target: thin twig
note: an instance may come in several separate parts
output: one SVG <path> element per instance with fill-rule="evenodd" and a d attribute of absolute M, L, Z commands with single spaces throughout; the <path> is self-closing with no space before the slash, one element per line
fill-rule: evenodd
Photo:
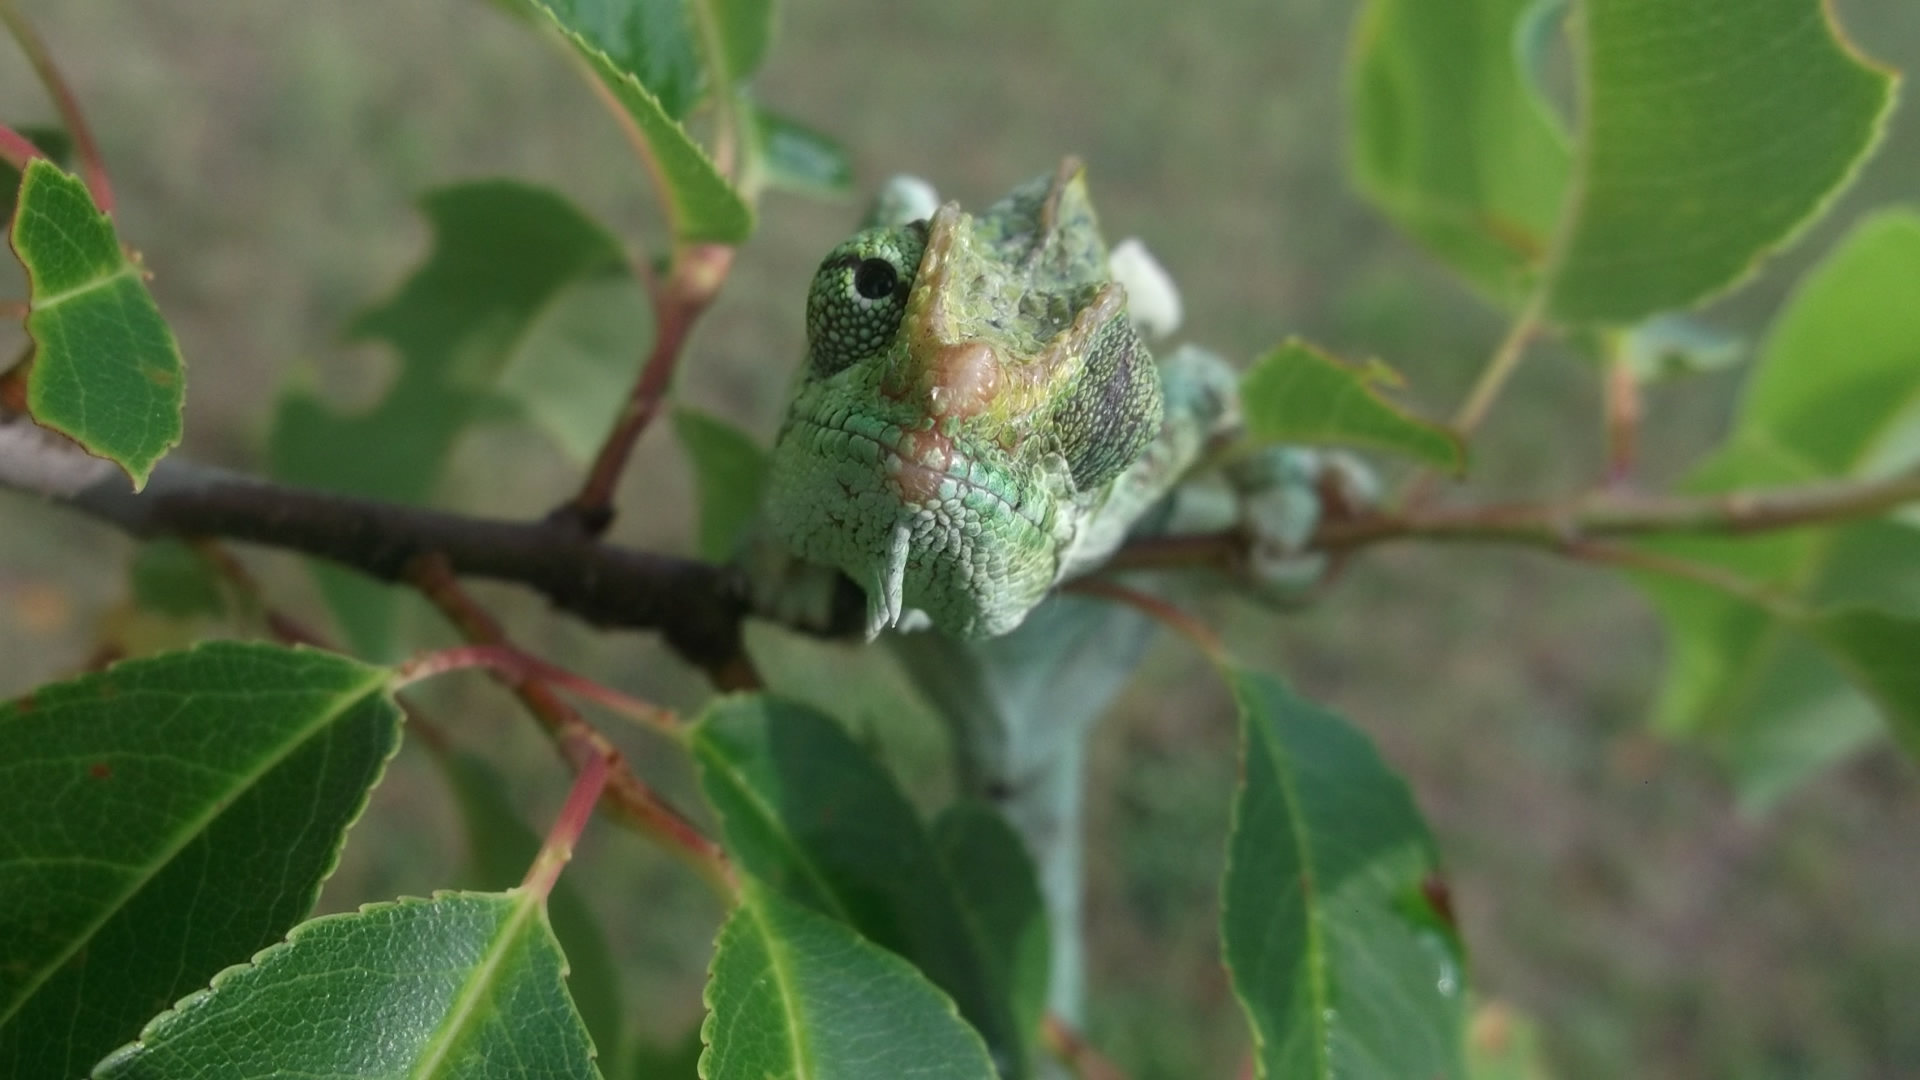
<path fill-rule="evenodd" d="M 1081 1034 L 1055 1014 L 1047 1012 L 1042 1019 L 1041 1038 L 1048 1051 L 1071 1073 L 1079 1080 L 1126 1080 L 1125 1074 L 1113 1063 L 1087 1042 Z"/>
<path fill-rule="evenodd" d="M 515 681 L 539 680 L 595 703 L 659 733 L 678 738 L 685 734 L 674 711 L 617 691 L 508 644 L 478 644 L 424 652 L 395 668 L 394 689 L 453 670 L 482 667 Z"/>
<path fill-rule="evenodd" d="M 733 248 L 716 245 L 695 245 L 679 248 L 666 278 L 654 287 L 655 335 L 653 346 L 628 396 L 626 404 L 602 445 L 578 493 L 549 516 L 554 520 L 568 522 L 594 537 L 603 534 L 614 518 L 613 500 L 619 481 L 639 439 L 662 409 L 692 328 L 718 292 L 732 263 Z"/>
<path fill-rule="evenodd" d="M 562 869 L 571 858 L 574 849 L 610 777 L 613 763 L 608 757 L 598 757 L 587 760 L 580 769 L 561 812 L 548 834 L 521 884 L 521 888 L 544 900 L 550 893 Z"/>
<path fill-rule="evenodd" d="M 597 759 L 611 764 L 605 803 L 616 820 L 652 838 L 685 861 L 723 898 L 733 898 L 738 888 L 724 851 L 627 768 L 619 751 L 540 679 L 493 670 L 494 678 L 509 688 L 548 732 L 568 764 L 578 772 Z M 460 587 L 444 559 L 430 557 L 417 560 L 407 577 L 471 643 L 500 646 L 510 645 L 498 621 Z"/>
<path fill-rule="evenodd" d="M 1620 333 L 1610 333 L 1604 372 L 1604 405 L 1607 453 L 1607 484 L 1612 487 L 1622 487 L 1629 481 L 1636 466 L 1642 413 L 1642 388 L 1638 373 L 1619 345 Z"/>
<path fill-rule="evenodd" d="M 1104 578 L 1081 578 L 1062 587 L 1064 591 L 1103 598 L 1131 606 L 1179 633 L 1215 661 L 1223 662 L 1229 657 L 1224 642 L 1213 629 L 1173 604 L 1157 596 Z"/>
<path fill-rule="evenodd" d="M 1523 358 L 1527 348 L 1538 332 L 1546 300 L 1545 288 L 1537 288 L 1527 300 L 1455 415 L 1452 426 L 1462 440 L 1469 440 L 1483 421 Z M 1419 469 L 1409 477 L 1397 502 L 1401 507 L 1412 508 L 1424 502 L 1431 492 L 1435 474 L 1430 469 Z"/>
<path fill-rule="evenodd" d="M 1599 540 L 1672 535 L 1738 536 L 1867 519 L 1920 500 L 1920 470 L 1881 479 L 1827 483 L 1696 496 L 1665 496 L 1604 492 L 1560 503 L 1503 504 L 1384 512 L 1325 522 L 1305 546 L 1307 550 L 1347 552 L 1385 542 L 1411 540 L 1516 544 L 1566 553 L 1571 545 Z M 1245 537 L 1235 530 L 1218 533 L 1147 538 L 1127 544 L 1106 566 L 1111 570 L 1202 567 L 1228 570 L 1243 564 Z"/>
<path fill-rule="evenodd" d="M 30 386 L 29 379 L 33 364 L 33 347 L 29 345 L 25 355 L 22 359 L 0 374 L 0 417 L 7 411 L 24 414 L 28 411 Z"/>
<path fill-rule="evenodd" d="M 1545 289 L 1536 289 L 1519 313 L 1454 418 L 1452 426 L 1463 438 L 1470 437 L 1483 421 L 1523 358 L 1527 348 L 1538 331 L 1546 297 Z"/>
<path fill-rule="evenodd" d="M 24 173 L 29 163 L 36 158 L 47 158 L 46 153 L 24 136 L 4 124 L 0 124 L 0 159 L 17 171 Z"/>
<path fill-rule="evenodd" d="M 6 24 L 52 99 L 73 141 L 84 181 L 97 207 L 102 213 L 111 214 L 116 206 L 104 160 L 76 96 L 54 62 L 44 42 L 17 10 L 12 0 L 0 0 L 0 21 Z"/>

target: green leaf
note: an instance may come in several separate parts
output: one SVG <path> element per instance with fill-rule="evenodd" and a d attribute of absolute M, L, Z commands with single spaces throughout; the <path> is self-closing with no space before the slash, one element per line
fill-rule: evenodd
<path fill-rule="evenodd" d="M 1830 651 L 1850 677 L 1876 701 L 1892 733 L 1909 753 L 1920 759 L 1920 617 L 1896 615 L 1867 607 L 1825 613 L 1813 619 L 1808 630 Z"/>
<path fill-rule="evenodd" d="M 739 905 L 721 931 L 706 993 L 709 1015 L 702 1032 L 709 1046 L 700 1063 L 704 1080 L 900 1080 L 996 1080 L 997 1074 L 978 1035 L 957 1016 L 952 1002 L 910 965 L 867 941 L 841 923 L 789 901 L 772 888 L 749 882 Z"/>
<path fill-rule="evenodd" d="M 342 416 L 308 393 L 292 392 L 280 404 L 269 444 L 270 471 L 280 479 L 310 487 L 412 503 L 428 501 L 463 430 L 496 410 L 498 380 L 527 350 L 555 333 L 551 316 L 584 289 L 604 298 L 606 283 L 632 279 L 617 240 L 560 196 L 540 188 L 503 180 L 458 185 L 430 192 L 421 203 L 435 236 L 432 255 L 391 300 L 361 316 L 349 330 L 355 339 L 384 341 L 400 356 L 399 374 L 384 399 L 369 412 Z M 393 591 L 343 570 L 321 565 L 317 570 L 324 592 L 358 651 L 382 658 L 392 653 Z"/>
<path fill-rule="evenodd" d="M 742 83 L 752 78 L 762 65 L 772 39 L 775 10 L 774 0 L 695 0 L 705 5 L 713 18 L 722 53 L 724 69 L 735 83 Z"/>
<path fill-rule="evenodd" d="M 469 871 L 463 884 L 478 890 L 506 889 L 523 880 L 540 849 L 540 839 L 507 801 L 507 780 L 483 758 L 456 749 L 433 754 L 454 790 L 468 843 Z M 624 1025 L 619 973 L 612 960 L 613 955 L 597 918 L 567 876 L 557 880 L 547 900 L 550 925 L 568 963 L 567 986 L 574 1004 L 603 1060 L 618 1060 Z"/>
<path fill-rule="evenodd" d="M 737 696 L 718 700 L 702 717 L 691 738 L 703 790 L 721 817 L 723 841 L 740 866 L 775 891 L 848 924 L 868 939 L 910 961 L 955 1000 L 962 1014 L 985 1037 L 1006 1077 L 1029 1076 L 1006 984 L 995 983 L 992 956 L 1005 951 L 978 938 L 934 845 L 909 802 L 890 777 L 832 719 L 807 706 L 766 696 Z"/>
<path fill-rule="evenodd" d="M 1049 978 L 1049 931 L 1047 914 L 1036 871 L 1022 840 L 1002 814 L 986 803 L 965 800 L 947 807 L 932 823 L 933 841 L 979 948 L 995 996 L 1010 1002 L 1015 1026 L 1031 1061 L 1047 1001 Z"/>
<path fill-rule="evenodd" d="M 1743 280 L 1817 215 L 1854 173 L 1874 145 L 1893 100 L 1894 76 L 1863 61 L 1839 35 L 1827 0 L 1588 0 L 1573 21 L 1585 116 L 1579 165 L 1561 227 L 1563 234 L 1548 280 L 1548 314 L 1565 323 L 1630 323 L 1662 311 L 1690 306 Z"/>
<path fill-rule="evenodd" d="M 1397 373 L 1377 360 L 1361 366 L 1348 365 L 1305 343 L 1290 340 L 1260 359 L 1242 378 L 1242 402 L 1248 434 L 1265 441 L 1364 446 L 1406 454 L 1420 461 L 1459 472 L 1465 470 L 1466 452 L 1460 437 L 1446 427 L 1418 418 L 1385 397 L 1381 391 L 1403 385 Z"/>
<path fill-rule="evenodd" d="M 674 430 L 694 470 L 699 509 L 699 556 L 711 562 L 724 562 L 733 556 L 743 535 L 757 514 L 769 463 L 769 453 L 747 434 L 731 424 L 694 409 L 678 406 L 673 413 Z"/>
<path fill-rule="evenodd" d="M 1920 311 L 1911 302 L 1911 281 L 1920 280 L 1920 214 L 1895 210 L 1863 222 L 1804 282 L 1779 319 L 1761 353 L 1727 444 L 1688 475 L 1683 490 L 1706 494 L 1885 474 L 1920 463 Z M 1670 733 L 1701 738 L 1724 754 L 1748 803 L 1764 805 L 1822 766 L 1857 748 L 1881 730 L 1870 703 L 1794 618 L 1694 582 L 1651 575 L 1636 575 L 1662 617 L 1669 643 L 1668 673 L 1655 708 L 1655 725 Z M 1669 555 L 1721 568 L 1815 608 L 1869 603 L 1903 616 L 1920 615 L 1920 532 L 1890 520 L 1741 538 L 1673 538 L 1645 545 Z"/>
<path fill-rule="evenodd" d="M 753 229 L 753 212 L 678 119 L 691 101 L 677 79 L 658 82 L 658 74 L 626 52 L 613 52 L 594 33 L 604 22 L 622 29 L 650 25 L 666 17 L 658 12 L 670 8 L 679 18 L 683 5 L 665 0 L 525 0 L 544 9 L 581 58 L 623 106 L 648 145 L 677 243 L 739 244 L 747 238 Z M 683 45 L 675 36 L 685 32 L 679 28 L 657 47 L 679 56 Z M 671 95 L 661 93 L 661 86 L 673 87 Z M 639 42 L 653 40 L 641 33 Z"/>
<path fill-rule="evenodd" d="M 1906 461 L 1885 461 L 1882 451 L 1900 445 L 1905 430 L 1920 423 L 1920 305 L 1913 304 L 1913 283 L 1920 280 L 1920 212 L 1905 208 L 1884 211 L 1861 222 L 1805 280 L 1771 331 L 1763 356 L 1746 390 L 1735 424 L 1735 439 L 1760 439 L 1785 449 L 1810 468 L 1829 476 L 1856 475 L 1864 470 L 1891 471 L 1920 459 L 1919 451 Z"/>
<path fill-rule="evenodd" d="M 1252 1023 L 1259 1076 L 1276 1079 L 1385 1077 L 1462 1078 L 1463 962 L 1457 937 L 1427 896 L 1438 869 L 1435 847 L 1403 781 L 1387 768 L 1368 739 L 1335 714 L 1300 698 L 1271 675 L 1229 670 L 1242 721 L 1243 775 L 1234 804 L 1228 866 L 1223 884 L 1222 940 L 1231 982 Z"/>
<path fill-rule="evenodd" d="M 972 792 L 1016 791 L 1005 805 L 1026 830 L 1049 909 L 1048 1001 L 1065 1012 L 1077 1010 L 1083 997 L 1085 959 L 1080 929 L 1082 776 L 1086 744 L 1091 728 L 1135 675 L 1159 624 L 1131 607 L 1088 596 L 1056 593 L 1034 610 L 1014 632 L 992 639 L 964 643 L 937 633 L 895 634 L 884 639 L 928 706 L 948 727 L 963 789 Z M 1016 1018 L 1028 1007 L 1024 974 L 1016 974 L 1013 997 Z"/>
<path fill-rule="evenodd" d="M 602 54 L 615 71 L 632 77 L 670 119 L 683 120 L 706 89 L 688 0 L 524 0 L 544 11 L 583 48 Z"/>
<path fill-rule="evenodd" d="M 34 344 L 35 359 L 28 378 L 28 409 L 36 422 L 70 437 L 94 454 L 117 462 L 141 490 L 157 461 L 181 439 L 185 381 L 183 361 L 172 333 L 145 285 L 142 268 L 124 253 L 110 218 L 96 209 L 83 182 L 43 158 L 33 160 L 22 178 L 9 239 L 29 278 L 29 312 L 25 327 Z"/>
<path fill-rule="evenodd" d="M 1393 219 L 1484 291 L 1511 305 L 1541 287 L 1549 317 L 1560 322 L 1625 324 L 1701 301 L 1740 282 L 1814 218 L 1850 178 L 1876 141 L 1892 101 L 1893 76 L 1861 60 L 1837 32 L 1827 0 L 1585 0 L 1564 21 L 1572 45 L 1582 116 L 1572 152 L 1530 69 L 1544 51 L 1542 31 L 1560 21 L 1541 0 L 1373 0 L 1360 24 L 1352 79 L 1354 172 L 1363 190 Z"/>
<path fill-rule="evenodd" d="M 1516 27 L 1534 0 L 1372 0 L 1360 22 L 1351 75 L 1352 169 L 1361 188 L 1389 217 L 1464 276 L 1496 298 L 1517 302 L 1547 253 L 1570 167 L 1568 145 L 1515 54 Z"/>
<path fill-rule="evenodd" d="M 584 465 L 592 461 L 626 403 L 635 372 L 652 339 L 651 307 L 642 285 L 629 273 L 588 277 L 564 287 L 527 328 L 521 340 L 508 357 L 495 385 L 500 405 L 543 431 L 574 462 Z"/>
<path fill-rule="evenodd" d="M 1654 723 L 1662 731 L 1703 741 L 1724 759 L 1747 806 L 1764 807 L 1825 766 L 1860 748 L 1883 729 L 1872 707 L 1790 612 L 1768 608 L 1689 580 L 1640 573 L 1634 577 L 1656 606 L 1668 639 L 1667 674 L 1655 704 Z M 1645 545 L 1667 555 L 1716 567 L 1800 597 L 1809 605 L 1882 603 L 1920 615 L 1920 531 L 1887 522 L 1879 523 L 1737 539 L 1675 538 Z M 1773 485 L 1785 474 L 1739 471 L 1739 458 L 1728 455 L 1697 471 L 1690 490 L 1705 492 Z"/>
<path fill-rule="evenodd" d="M 514 889 L 506 893 L 440 893 L 430 900 L 409 899 L 308 921 L 250 963 L 221 972 L 208 988 L 154 1019 L 135 1042 L 100 1064 L 93 1074 L 97 1080 L 235 1080 L 291 1076 L 483 1078 L 599 1078 L 591 1044 L 562 982 L 565 963 L 537 897 Z"/>
<path fill-rule="evenodd" d="M 351 825 L 397 744 L 399 714 L 385 690 L 389 673 L 330 654 L 253 644 L 215 643 L 184 652 L 124 663 L 103 673 L 45 687 L 0 709 L 0 1076 L 73 1076 L 134 1035 L 149 1017 L 220 970 L 274 941 L 309 911 Z"/>
<path fill-rule="evenodd" d="M 142 545 L 134 557 L 131 574 L 135 603 L 143 609 L 176 618 L 187 618 L 200 615 L 219 616 L 226 612 L 226 600 L 218 576 L 203 556 L 187 543 L 174 539 L 159 539 Z"/>
<path fill-rule="evenodd" d="M 853 169 L 851 161 L 843 147 L 829 137 L 786 117 L 756 106 L 753 112 L 754 132 L 759 144 L 759 162 L 768 184 L 774 188 L 823 197 L 837 197 L 850 192 L 853 185 Z"/>

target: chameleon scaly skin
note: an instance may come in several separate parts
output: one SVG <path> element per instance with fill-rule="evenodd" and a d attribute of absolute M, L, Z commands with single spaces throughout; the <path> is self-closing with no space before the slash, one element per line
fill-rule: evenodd
<path fill-rule="evenodd" d="M 1013 630 L 1056 583 L 1105 560 L 1141 513 L 1175 484 L 1232 407 L 1233 373 L 1203 352 L 1158 368 L 1127 317 L 1125 290 L 1109 274 L 1107 254 L 1078 162 L 1069 159 L 1054 173 L 1021 185 L 976 218 L 948 202 L 926 220 L 864 229 L 826 256 L 813 282 L 808 302 L 808 352 L 798 387 L 774 449 L 767 517 L 774 532 L 800 557 L 839 568 L 866 590 L 870 636 L 921 610 L 940 629 L 959 638 L 989 638 Z"/>

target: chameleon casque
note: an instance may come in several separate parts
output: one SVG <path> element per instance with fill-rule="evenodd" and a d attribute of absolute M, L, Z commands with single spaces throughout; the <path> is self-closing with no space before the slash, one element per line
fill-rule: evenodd
<path fill-rule="evenodd" d="M 887 220 L 888 212 L 827 254 L 812 282 L 806 309 L 808 348 L 797 386 L 774 449 L 766 514 L 771 530 L 795 556 L 843 571 L 867 593 L 867 634 L 928 623 L 962 640 L 995 637 L 1015 629 L 1055 585 L 1103 563 L 1147 510 L 1174 488 L 1212 442 L 1237 424 L 1237 376 L 1218 356 L 1187 346 L 1156 364 L 1129 316 L 1126 287 L 1114 278 L 1079 162 L 1068 159 L 1055 172 L 1022 184 L 976 217 L 950 202 L 916 221 Z M 1262 484 L 1278 491 L 1270 460 Z"/>

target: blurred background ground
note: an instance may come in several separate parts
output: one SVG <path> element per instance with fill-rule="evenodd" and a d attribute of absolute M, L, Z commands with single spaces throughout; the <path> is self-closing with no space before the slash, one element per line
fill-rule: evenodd
<path fill-rule="evenodd" d="M 1479 988 L 1539 1020 L 1560 1077 L 1920 1077 L 1920 773 L 1885 747 L 1857 757 L 1758 818 L 1741 814 L 1708 761 L 1649 737 L 1642 725 L 1661 666 L 1660 634 L 1643 602 L 1617 578 L 1511 552 L 1401 548 L 1371 553 L 1317 609 L 1279 623 L 1240 609 L 1211 611 L 1256 658 L 1364 725 L 1411 780 L 1446 854 Z M 257 468 L 276 390 L 298 379 L 351 402 L 375 399 L 392 358 L 337 340 L 346 317 L 387 293 L 422 256 L 426 234 L 410 203 L 428 185 L 502 173 L 555 184 L 641 246 L 654 235 L 646 188 L 609 120 L 545 45 L 476 0 L 344 0 L 324 5 L 268 5 L 239 0 L 25 0 L 89 106 L 115 174 L 123 232 L 143 251 L 191 365 L 186 454 Z M 1501 322 L 1362 206 L 1343 179 L 1341 70 L 1353 5 L 1326 0 L 974 0 L 970 3 L 816 0 L 788 3 L 762 96 L 845 141 L 866 187 L 892 171 L 916 171 L 976 207 L 1069 151 L 1085 157 L 1110 236 L 1141 235 L 1183 284 L 1192 337 L 1243 359 L 1295 332 L 1351 355 L 1379 354 L 1401 369 L 1431 412 L 1449 411 L 1501 331 Z M 1092 1038 L 1142 1080 L 1231 1076 L 1244 1032 L 1214 955 L 1214 894 L 1234 767 L 1230 705 L 1195 656 L 1167 642 L 1097 738 L 1091 837 Z M 854 208 L 774 196 L 682 378 L 682 397 L 770 435 L 800 343 L 800 307 L 813 262 L 848 229 Z M 90 524 L 0 493 L 0 695 L 76 668 L 123 600 L 127 542 Z M 611 927 L 643 1025 L 666 1036 L 693 1020 L 715 907 L 680 868 L 631 838 L 600 836 L 576 865 Z M 1471 491 L 1520 495 L 1569 490 L 1596 477 L 1599 439 L 1592 372 L 1548 347 L 1527 367 L 1489 426 Z M 463 856 L 438 776 L 412 747 L 397 760 L 325 901 L 330 909 L 449 884 Z M 485 428 L 465 442 L 440 502 L 515 516 L 542 512 L 570 484 L 574 468 L 531 432 Z M 527 644 L 641 694 L 690 706 L 702 686 L 646 639 L 597 637 L 504 590 L 488 590 Z M 1804 265 L 1868 205 L 1920 197 L 1920 111 L 1899 112 L 1887 146 L 1834 216 L 1716 315 L 1753 335 Z M 555 805 L 557 762 L 501 697 L 476 680 L 437 688 L 434 715 L 507 768 L 531 813 Z M 625 491 L 619 539 L 680 552 L 692 547 L 686 470 L 663 430 L 651 433 Z M 1652 402 L 1646 479 L 1670 478 L 1721 429 L 1738 377 L 1712 376 Z M 924 791 L 940 791 L 941 736 L 895 685 L 880 685 L 853 718 Z M 1920 67 L 1920 7 L 1900 0 L 1845 0 L 1838 12 L 1867 53 L 1904 68 Z M 773 645 L 783 671 L 818 690 L 882 669 L 850 651 Z M 0 113 L 13 122 L 50 115 L 22 62 L 0 59 Z M 277 598 L 319 620 L 311 585 L 291 560 L 250 552 Z"/>

